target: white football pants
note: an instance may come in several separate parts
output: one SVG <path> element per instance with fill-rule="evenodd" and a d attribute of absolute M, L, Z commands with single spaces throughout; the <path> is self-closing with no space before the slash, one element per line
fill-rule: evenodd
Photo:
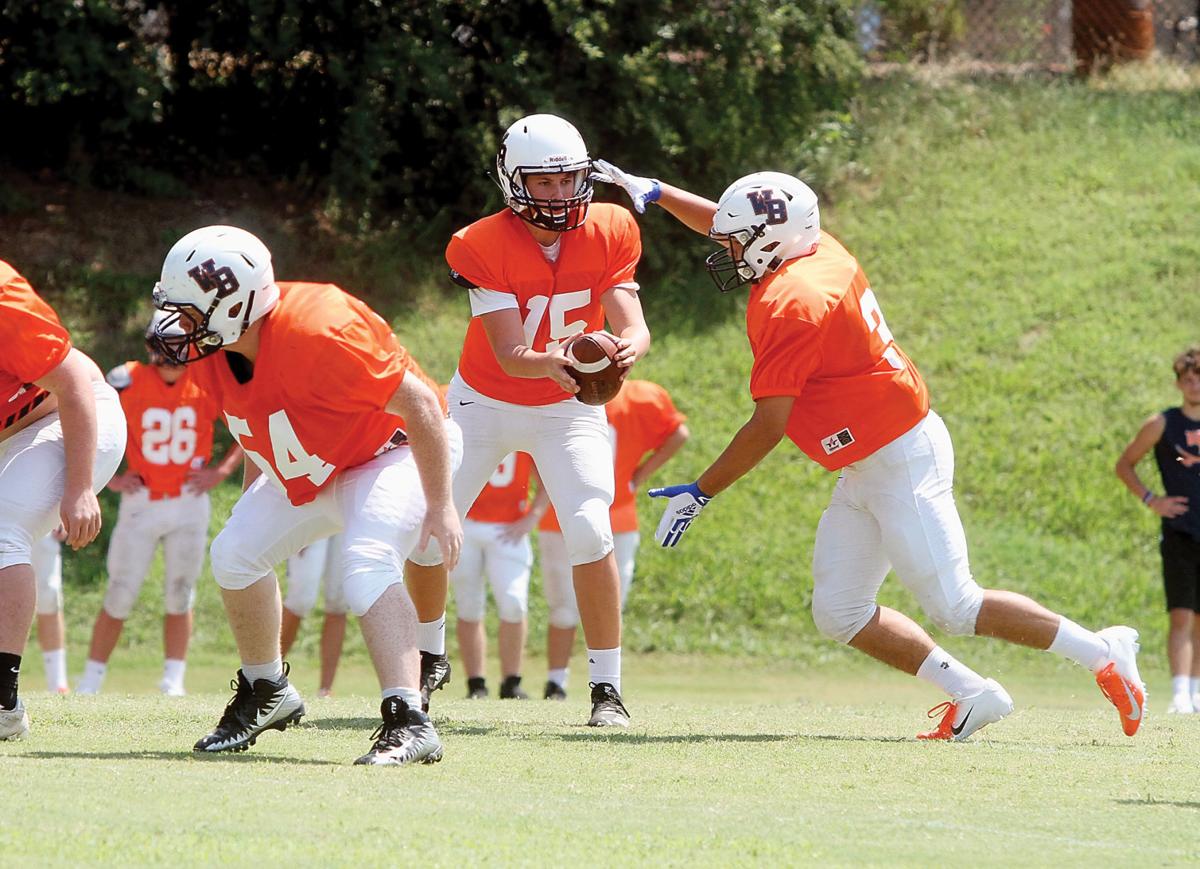
<path fill-rule="evenodd" d="M 567 555 L 563 534 L 557 532 L 539 531 L 538 541 L 543 581 L 543 589 L 549 612 L 549 623 L 555 628 L 571 628 L 578 624 L 579 618 L 573 581 L 572 566 Z M 640 533 L 635 531 L 614 534 L 614 555 L 616 559 L 621 586 L 621 604 L 625 606 L 635 570 L 636 554 L 640 541 Z"/>
<path fill-rule="evenodd" d="M 48 534 L 35 541 L 32 553 L 32 561 L 37 587 L 37 615 L 52 615 L 62 610 L 63 605 L 62 586 L 62 568 L 61 545 L 52 534 Z"/>
<path fill-rule="evenodd" d="M 287 560 L 287 593 L 282 604 L 294 614 L 302 618 L 306 617 L 315 607 L 322 582 L 324 587 L 324 610 L 326 614 L 343 614 L 347 613 L 341 562 L 342 539 L 340 534 L 307 545 Z"/>
<path fill-rule="evenodd" d="M 178 496 L 152 500 L 146 489 L 121 495 L 116 524 L 113 529 L 107 554 L 108 583 L 103 606 L 108 615 L 123 620 L 129 618 L 151 566 L 156 550 L 162 544 L 164 567 L 164 611 L 170 615 L 181 615 L 190 611 L 194 603 L 195 588 L 203 567 L 210 517 L 210 499 L 207 493 L 199 495 L 185 491 Z"/>
<path fill-rule="evenodd" d="M 511 623 L 522 622 L 527 614 L 532 551 L 528 534 L 514 542 L 501 538 L 510 525 L 503 523 L 483 523 L 468 519 L 463 522 L 464 534 L 462 553 L 456 569 L 451 572 L 458 618 L 467 621 L 482 621 L 486 605 L 485 578 L 491 586 L 500 620 Z"/>
<path fill-rule="evenodd" d="M 965 536 L 953 497 L 954 454 L 949 434 L 941 418 L 931 410 L 920 424 L 870 456 L 843 469 L 828 506 L 818 525 L 813 558 L 814 584 L 812 610 L 818 630 L 837 641 L 848 642 L 874 617 L 877 592 L 892 567 L 902 583 L 916 596 L 923 610 L 944 630 L 953 634 L 973 634 L 983 594 L 970 573 Z"/>

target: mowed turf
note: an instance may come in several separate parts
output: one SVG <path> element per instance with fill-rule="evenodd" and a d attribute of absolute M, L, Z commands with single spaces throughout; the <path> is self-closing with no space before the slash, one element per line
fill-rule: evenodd
<path fill-rule="evenodd" d="M 248 754 L 196 758 L 189 747 L 218 717 L 226 695 L 200 694 L 173 700 L 149 694 L 59 698 L 30 694 L 35 731 L 27 742 L 0 744 L 0 771 L 11 792 L 0 833 L 0 849 L 9 865 L 115 863 L 373 865 L 417 860 L 430 865 L 567 864 L 743 865 L 753 863 L 997 865 L 1104 862 L 1163 865 L 1200 860 L 1194 770 L 1200 718 L 1166 717 L 1153 703 L 1141 733 L 1129 740 L 1086 673 L 1038 658 L 1004 675 L 1019 709 L 963 745 L 917 742 L 926 707 L 939 699 L 928 687 L 870 665 L 789 671 L 711 659 L 652 658 L 631 662 L 627 693 L 635 723 L 627 733 L 586 729 L 586 693 L 577 685 L 568 703 L 465 701 L 458 681 L 436 696 L 435 714 L 447 750 L 443 763 L 415 769 L 370 769 L 349 765 L 368 746 L 377 706 L 365 668 L 354 666 L 343 681 L 363 695 L 308 700 L 309 715 L 298 729 L 267 733 Z M 222 671 L 204 667 L 191 681 L 215 687 Z M 296 675 L 301 688 L 311 689 L 308 671 Z M 153 670 L 137 674 L 152 685 Z"/>

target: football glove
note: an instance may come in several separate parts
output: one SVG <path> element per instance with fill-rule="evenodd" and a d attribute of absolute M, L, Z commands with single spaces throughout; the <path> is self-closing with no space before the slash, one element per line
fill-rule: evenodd
<path fill-rule="evenodd" d="M 656 179 L 630 175 L 611 163 L 602 159 L 596 159 L 592 162 L 598 171 L 593 171 L 592 178 L 598 181 L 615 184 L 623 189 L 631 199 L 634 209 L 640 214 L 645 212 L 646 205 L 659 199 L 661 192 L 660 182 Z"/>
<path fill-rule="evenodd" d="M 650 497 L 663 497 L 669 499 L 666 509 L 655 532 L 655 541 L 665 548 L 676 546 L 684 533 L 711 498 L 701 491 L 697 483 L 693 483 L 652 489 L 647 492 Z"/>

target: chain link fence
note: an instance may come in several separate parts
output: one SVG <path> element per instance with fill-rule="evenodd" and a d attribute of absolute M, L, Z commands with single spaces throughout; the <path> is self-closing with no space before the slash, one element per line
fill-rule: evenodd
<path fill-rule="evenodd" d="M 913 63 L 955 65 L 996 72 L 1049 71 L 1084 75 L 1116 73 L 1125 78 L 1136 77 L 1155 87 L 1200 88 L 1200 0 L 862 0 L 857 9 L 859 44 L 869 60 L 876 64 Z"/>

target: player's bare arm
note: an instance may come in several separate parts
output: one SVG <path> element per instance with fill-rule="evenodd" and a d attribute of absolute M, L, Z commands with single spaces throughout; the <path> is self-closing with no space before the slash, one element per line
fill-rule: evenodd
<path fill-rule="evenodd" d="M 650 345 L 651 337 L 645 322 L 640 300 L 636 291 L 621 287 L 613 287 L 604 293 L 601 299 L 607 320 L 613 331 L 613 335 L 617 340 L 618 352 L 614 358 L 618 366 L 627 371 L 638 359 L 645 355 Z"/>
<path fill-rule="evenodd" d="M 536 486 L 536 494 L 524 516 L 513 522 L 500 534 L 500 538 L 507 542 L 516 542 L 531 532 L 538 524 L 550 505 L 549 496 L 541 479 L 535 467 L 531 472 L 531 477 Z"/>
<path fill-rule="evenodd" d="M 711 497 L 727 488 L 751 470 L 774 449 L 783 437 L 795 400 L 794 396 L 773 396 L 758 400 L 751 417 L 735 435 L 727 447 L 712 465 L 696 480 L 702 491 Z"/>
<path fill-rule="evenodd" d="M 1133 494 L 1145 503 L 1147 507 L 1160 516 L 1167 518 L 1173 518 L 1188 512 L 1188 499 L 1183 496 L 1157 496 L 1150 487 L 1143 483 L 1136 471 L 1136 466 L 1162 437 L 1166 422 L 1163 414 L 1157 413 L 1148 418 L 1120 455 L 1115 466 L 1115 474 Z"/>
<path fill-rule="evenodd" d="M 446 569 L 451 570 L 457 564 L 462 544 L 462 528 L 451 496 L 451 463 L 443 413 L 437 397 L 431 389 L 416 376 L 405 376 L 386 406 L 387 411 L 402 416 L 408 429 L 409 442 L 421 481 L 426 501 L 426 515 L 417 549 L 424 549 L 431 536 L 439 541 Z"/>
<path fill-rule="evenodd" d="M 234 443 L 219 462 L 193 471 L 189 475 L 187 481 L 187 488 L 198 495 L 209 491 L 229 477 L 238 467 L 242 463 L 244 454 L 240 445 Z"/>
<path fill-rule="evenodd" d="M 501 369 L 510 376 L 525 378 L 550 378 L 565 391 L 571 394 L 578 393 L 579 387 L 567 370 L 571 363 L 561 347 L 567 346 L 575 336 L 571 336 L 561 342 L 561 346 L 545 352 L 534 351 L 526 342 L 519 313 L 516 309 L 506 309 L 483 314 L 480 318 Z"/>
<path fill-rule="evenodd" d="M 661 467 L 667 462 L 680 450 L 690 437 L 690 431 L 685 424 L 680 424 L 667 438 L 660 447 L 649 454 L 634 471 L 631 476 L 631 487 L 636 491 Z"/>
<path fill-rule="evenodd" d="M 101 379 L 101 372 L 90 359 L 73 348 L 59 365 L 37 381 L 37 385 L 51 392 L 56 398 L 63 432 L 65 456 L 65 481 L 60 513 L 68 545 L 77 550 L 91 542 L 97 535 L 101 526 L 100 508 L 92 488 L 97 439 L 96 410 L 92 382 Z"/>

